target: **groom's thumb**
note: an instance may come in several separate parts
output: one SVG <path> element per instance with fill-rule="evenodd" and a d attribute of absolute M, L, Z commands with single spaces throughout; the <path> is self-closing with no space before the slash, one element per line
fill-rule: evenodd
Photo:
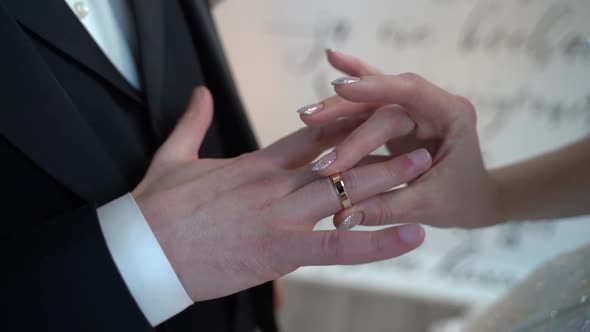
<path fill-rule="evenodd" d="M 195 89 L 185 113 L 181 118 L 173 131 L 158 152 L 157 159 L 169 161 L 173 159 L 177 160 L 194 159 L 198 157 L 198 152 L 207 131 L 211 123 L 213 114 L 213 100 L 209 91 L 206 87 L 200 86 Z"/>

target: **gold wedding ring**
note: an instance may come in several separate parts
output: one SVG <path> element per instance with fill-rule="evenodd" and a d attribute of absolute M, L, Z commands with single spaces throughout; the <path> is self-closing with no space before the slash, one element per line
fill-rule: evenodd
<path fill-rule="evenodd" d="M 336 173 L 338 174 L 331 175 L 330 177 L 333 183 L 335 190 L 344 209 L 348 209 L 352 207 L 352 203 L 346 191 L 346 189 L 340 173 Z"/>

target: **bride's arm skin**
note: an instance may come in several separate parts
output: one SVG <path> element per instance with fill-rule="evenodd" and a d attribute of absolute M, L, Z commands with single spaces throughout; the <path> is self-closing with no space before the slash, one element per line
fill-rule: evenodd
<path fill-rule="evenodd" d="M 559 218 L 590 214 L 590 136 L 568 146 L 532 159 L 489 171 L 498 185 L 499 195 L 499 207 L 501 211 L 502 220 L 526 220 Z"/>
<path fill-rule="evenodd" d="M 439 227 L 483 227 L 510 221 L 567 217 L 590 213 L 590 137 L 557 151 L 523 162 L 490 171 L 486 170 L 481 156 L 476 129 L 475 108 L 468 100 L 445 91 L 415 74 L 385 75 L 356 58 L 334 51 L 328 51 L 328 60 L 336 68 L 353 77 L 334 81 L 337 95 L 300 111 L 302 121 L 311 127 L 322 126 L 339 119 L 362 113 L 371 114 L 370 118 L 354 131 L 335 148 L 337 159 L 326 169 L 319 171 L 323 175 L 343 171 L 355 165 L 358 160 L 384 143 L 394 156 L 422 147 L 428 149 L 433 157 L 433 165 L 431 169 L 404 189 L 385 193 L 355 204 L 354 208 L 335 215 L 334 222 L 338 226 L 351 213 L 361 214 L 360 223 L 367 225 L 395 224 L 403 221 L 428 224 Z M 308 108 L 316 111 L 305 112 Z"/>

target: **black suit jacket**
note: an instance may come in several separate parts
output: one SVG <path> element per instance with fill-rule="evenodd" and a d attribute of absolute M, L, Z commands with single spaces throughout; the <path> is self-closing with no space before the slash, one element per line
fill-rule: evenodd
<path fill-rule="evenodd" d="M 131 0 L 139 42 L 139 62 L 144 92 L 136 91 L 111 64 L 62 0 L 0 0 L 0 225 L 2 269 L 0 283 L 2 291 L 0 329 L 26 331 L 148 331 L 152 330 L 128 291 L 112 260 L 98 224 L 95 208 L 132 190 L 142 177 L 154 152 L 170 132 L 184 110 L 194 85 L 205 84 L 212 90 L 216 106 L 215 117 L 201 152 L 206 157 L 231 157 L 256 149 L 256 143 L 241 105 L 219 43 L 206 0 Z M 223 299 L 199 302 L 157 328 L 163 331 L 252 331 L 255 325 L 268 332 L 276 329 L 272 312 L 272 289 L 269 283 Z"/>

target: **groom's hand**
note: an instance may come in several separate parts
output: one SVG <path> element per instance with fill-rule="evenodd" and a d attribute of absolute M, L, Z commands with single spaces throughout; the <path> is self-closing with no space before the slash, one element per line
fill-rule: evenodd
<path fill-rule="evenodd" d="M 359 127 L 364 121 L 353 117 L 317 128 L 304 128 L 259 151 L 231 159 L 200 159 L 197 154 L 212 117 L 213 105 L 211 96 L 206 88 L 198 88 L 187 111 L 169 138 L 158 151 L 145 177 L 133 193 L 140 208 L 178 276 L 191 298 L 198 301 L 224 296 L 277 278 L 305 265 L 357 264 L 399 256 L 419 246 L 423 240 L 423 229 L 416 225 L 394 227 L 371 232 L 313 231 L 314 226 L 319 220 L 342 210 L 342 205 L 330 179 L 314 171 L 309 164 L 321 152 L 337 144 L 352 130 Z M 427 170 L 431 159 L 403 155 L 389 160 L 370 158 L 361 160 L 358 167 L 341 173 L 353 202 L 361 202 L 389 188 L 412 180 Z"/>

